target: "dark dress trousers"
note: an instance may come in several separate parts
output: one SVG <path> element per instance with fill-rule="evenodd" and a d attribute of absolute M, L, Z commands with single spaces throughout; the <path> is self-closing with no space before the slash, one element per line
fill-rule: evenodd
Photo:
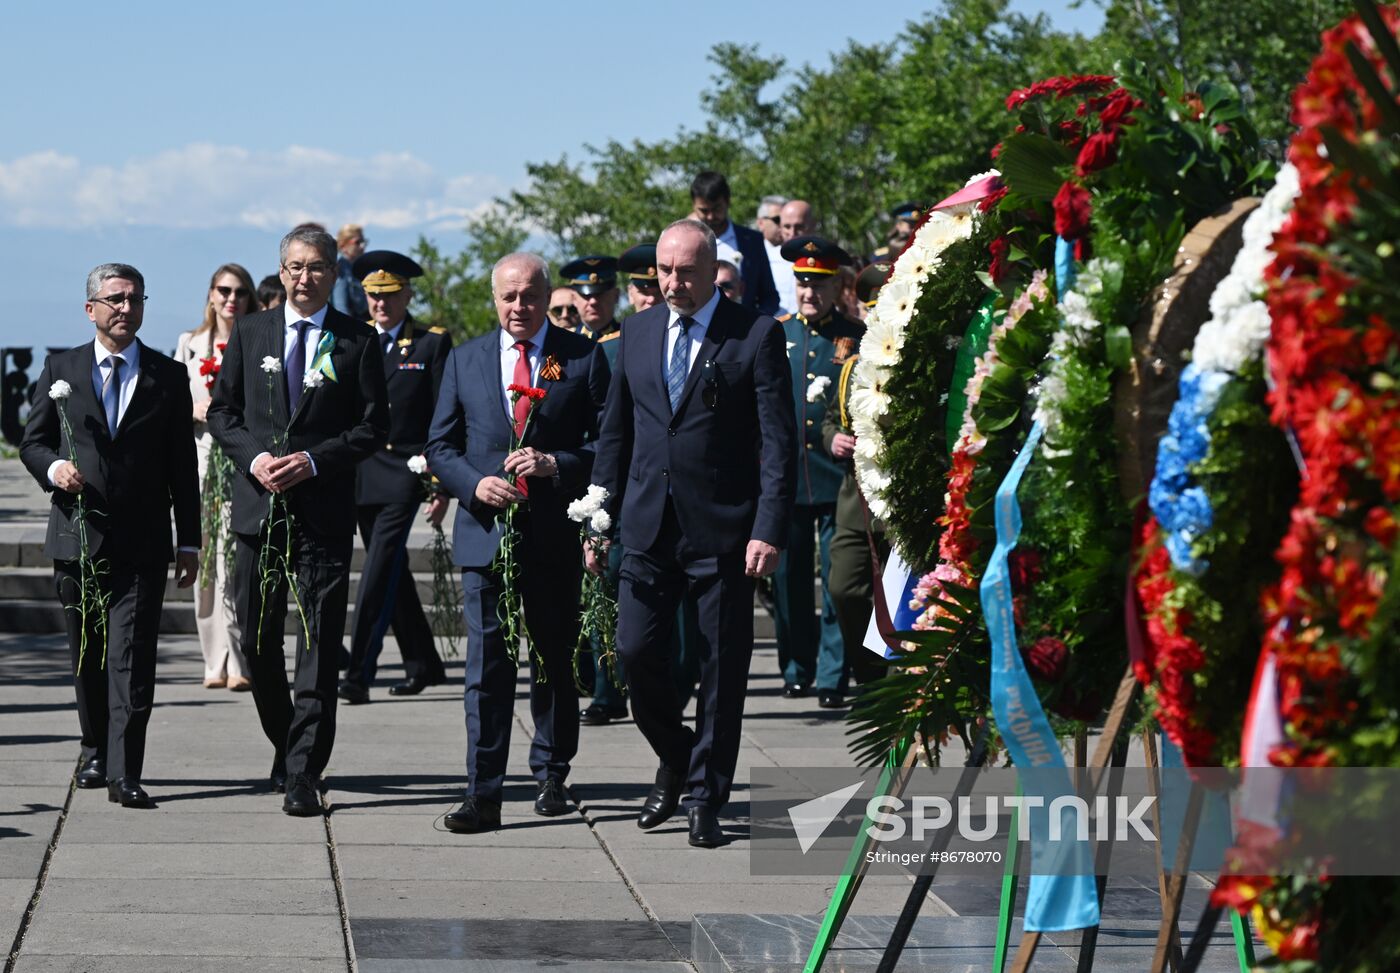
<path fill-rule="evenodd" d="M 732 223 L 741 256 L 740 274 L 745 284 L 744 305 L 766 315 L 777 313 L 780 298 L 775 284 L 762 234 L 753 228 Z"/>
<path fill-rule="evenodd" d="M 545 671 L 530 657 L 530 708 L 535 727 L 528 763 L 536 781 L 564 780 L 577 749 L 579 729 L 578 694 L 572 671 L 572 657 L 579 635 L 579 593 L 582 567 L 579 525 L 567 519 L 567 504 L 583 494 L 590 480 L 599 421 L 607 393 L 610 373 L 603 352 L 593 340 L 544 323 L 536 337 L 543 335 L 542 364 L 554 359 L 560 375 L 552 381 L 541 367 L 537 385 L 547 391 L 530 420 L 523 445 L 555 456 L 559 470 L 556 478 L 529 478 L 529 498 L 517 511 L 520 592 L 525 622 Z M 498 618 L 499 580 L 491 569 L 501 538 L 497 509 L 478 502 L 474 492 L 484 476 L 501 476 L 513 433 L 503 394 L 501 335 L 499 328 L 455 348 L 448 360 L 427 447 L 429 465 L 446 490 L 458 500 L 453 533 L 453 562 L 461 567 L 467 635 L 464 698 L 467 739 L 467 794 L 493 803 L 501 800 L 514 707 L 518 646 L 506 645 Z"/>
<path fill-rule="evenodd" d="M 626 549 L 620 573 L 618 647 L 625 666 L 635 720 L 665 769 L 687 779 L 684 805 L 719 807 L 726 803 L 733 782 L 753 638 L 753 581 L 744 574 L 747 543 L 756 538 L 780 548 L 785 543 L 793 500 L 795 431 L 791 384 L 782 328 L 771 318 L 721 298 L 673 413 L 662 368 L 669 311 L 663 304 L 635 315 L 624 326 L 592 479 L 610 492 L 609 509 L 620 522 L 620 542 Z M 694 606 L 700 679 L 695 728 L 685 727 L 671 674 L 669 643 L 682 597 Z"/>
<path fill-rule="evenodd" d="M 268 355 L 284 361 L 284 310 L 280 307 L 240 319 L 230 336 L 208 414 L 210 430 L 243 475 L 235 479 L 232 516 L 236 539 L 235 604 L 261 725 L 289 774 L 321 775 L 331 754 L 335 730 L 338 649 L 344 633 L 350 558 L 355 526 L 355 466 L 383 446 L 388 434 L 388 410 L 381 353 L 372 328 L 328 308 L 322 327 L 335 336 L 330 358 L 337 379 L 304 391 L 290 418 L 285 373 L 264 373 L 260 364 Z M 256 456 L 272 449 L 278 436 L 286 440 L 280 453 L 308 452 L 317 474 L 285 492 L 291 523 L 291 570 L 311 638 L 296 621 L 295 677 L 290 696 L 282 644 L 287 606 L 287 577 L 264 596 L 259 581 L 258 559 L 270 512 L 271 496 L 249 471 Z M 273 540 L 284 542 L 281 528 Z"/>
<path fill-rule="evenodd" d="M 447 357 L 453 344 L 444 329 L 422 330 L 409 315 L 383 358 L 389 406 L 389 442 L 358 466 L 356 477 L 357 522 L 366 553 L 358 585 L 347 680 L 366 688 L 373 684 L 385 633 L 392 625 L 407 675 L 434 683 L 444 679 L 444 670 L 408 564 L 408 534 L 427 494 L 422 478 L 407 467 L 409 458 L 423 453 Z"/>
<path fill-rule="evenodd" d="M 93 384 L 94 346 L 89 343 L 48 357 L 38 382 L 19 453 L 26 467 L 52 499 L 44 553 L 54 559 L 58 598 L 64 607 L 73 665 L 84 761 L 95 756 L 105 758 L 109 780 L 142 777 L 145 740 L 153 699 L 158 628 L 172 550 L 171 511 L 178 545 L 197 549 L 200 544 L 199 491 L 188 378 L 183 366 L 141 343 L 139 351 L 139 376 L 114 438 Z M 47 471 L 56 460 L 68 458 L 72 448 L 85 481 L 83 491 L 90 555 L 104 564 L 98 581 L 107 599 L 107 662 L 102 665 L 102 643 L 95 619 L 89 619 L 87 655 L 78 667 L 83 632 L 79 611 L 79 544 L 74 518 L 77 496 L 52 486 Z M 73 387 L 66 405 L 73 441 L 62 433 L 58 404 L 49 398 L 49 387 L 59 379 Z"/>

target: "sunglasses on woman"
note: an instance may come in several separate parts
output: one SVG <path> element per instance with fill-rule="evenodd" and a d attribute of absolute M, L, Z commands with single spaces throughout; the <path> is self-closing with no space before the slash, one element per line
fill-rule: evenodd
<path fill-rule="evenodd" d="M 235 296 L 239 298 L 245 298 L 250 295 L 250 291 L 242 286 L 236 288 L 222 285 L 214 287 L 219 295 L 226 300 L 231 296 Z"/>

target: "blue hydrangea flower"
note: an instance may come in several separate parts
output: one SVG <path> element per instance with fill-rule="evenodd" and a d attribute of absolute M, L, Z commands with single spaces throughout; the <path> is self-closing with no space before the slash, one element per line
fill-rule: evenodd
<path fill-rule="evenodd" d="M 1166 532 L 1166 544 L 1174 567 L 1191 576 L 1200 576 L 1208 567 L 1208 563 L 1192 554 L 1194 544 L 1212 525 L 1213 513 L 1209 498 L 1192 476 L 1192 467 L 1207 456 L 1210 446 L 1208 421 L 1230 376 L 1226 373 L 1202 370 L 1191 364 L 1183 371 L 1179 383 L 1179 397 L 1170 414 L 1167 431 L 1159 444 L 1154 480 L 1149 489 L 1149 505 Z"/>

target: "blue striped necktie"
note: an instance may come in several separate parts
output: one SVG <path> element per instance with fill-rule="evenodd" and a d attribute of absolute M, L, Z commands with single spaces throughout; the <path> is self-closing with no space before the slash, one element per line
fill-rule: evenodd
<path fill-rule="evenodd" d="M 667 370 L 667 385 L 670 402 L 673 412 L 677 409 L 688 376 L 690 351 L 690 341 L 687 330 L 694 320 L 683 316 L 678 319 L 679 332 L 672 350 Z"/>

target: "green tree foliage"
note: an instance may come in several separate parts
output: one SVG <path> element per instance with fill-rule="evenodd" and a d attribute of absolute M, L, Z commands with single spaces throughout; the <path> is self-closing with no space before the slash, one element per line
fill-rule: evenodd
<path fill-rule="evenodd" d="M 701 169 L 718 169 L 730 179 L 734 221 L 749 224 L 762 195 L 776 193 L 813 202 L 818 229 L 860 255 L 884 242 L 889 206 L 906 198 L 934 202 L 993 164 L 989 152 L 1006 128 L 1006 94 L 1054 73 L 1107 73 L 1131 55 L 1153 67 L 1172 65 L 1191 79 L 1213 80 L 1239 89 L 1264 138 L 1279 140 L 1288 133 L 1288 96 L 1316 50 L 1318 33 L 1344 15 L 1350 0 L 1095 0 L 1105 11 L 1104 29 L 1093 39 L 1056 30 L 1050 18 L 1013 13 L 1007 0 L 942 0 L 937 8 L 912 20 L 888 43 L 846 45 L 824 66 L 790 67 L 784 58 L 751 45 L 724 43 L 711 50 L 712 84 L 700 97 L 707 117 L 702 128 L 652 142 L 612 140 L 527 166 L 526 181 L 469 224 L 470 244 L 458 256 L 445 255 L 424 238 L 414 253 L 429 274 L 420 290 L 419 311 L 424 319 L 448 327 L 459 339 L 495 325 L 486 273 L 496 258 L 528 240 L 556 263 L 587 253 L 615 253 L 654 238 L 665 224 L 690 212 L 689 181 Z"/>

